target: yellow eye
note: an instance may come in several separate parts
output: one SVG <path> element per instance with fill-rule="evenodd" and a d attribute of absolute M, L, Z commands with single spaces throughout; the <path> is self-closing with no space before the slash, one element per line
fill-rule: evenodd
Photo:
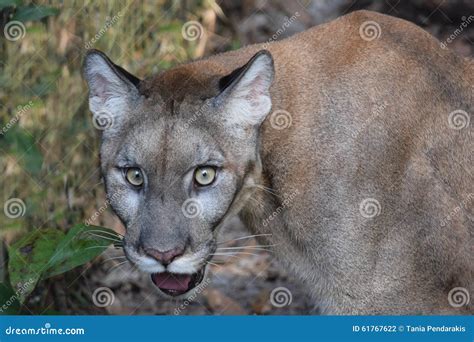
<path fill-rule="evenodd" d="M 194 179 L 199 185 L 204 186 L 209 185 L 214 181 L 216 174 L 216 172 L 215 168 L 208 166 L 202 166 L 204 167 L 200 167 L 196 168 L 194 175 Z"/>
<path fill-rule="evenodd" d="M 128 168 L 126 171 L 126 178 L 129 183 L 135 186 L 141 186 L 143 183 L 143 176 L 141 170 L 138 168 Z"/>

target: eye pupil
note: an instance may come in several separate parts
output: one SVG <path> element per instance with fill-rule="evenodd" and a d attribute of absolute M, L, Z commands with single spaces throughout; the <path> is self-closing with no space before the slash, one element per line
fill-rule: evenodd
<path fill-rule="evenodd" d="M 216 172 L 215 168 L 208 166 L 204 166 L 202 167 L 198 167 L 195 172 L 194 179 L 197 184 L 201 186 L 205 186 L 209 185 L 213 182 L 215 178 Z"/>
<path fill-rule="evenodd" d="M 129 183 L 135 186 L 141 186 L 143 183 L 142 171 L 140 169 L 136 168 L 128 168 L 126 172 L 126 178 Z"/>

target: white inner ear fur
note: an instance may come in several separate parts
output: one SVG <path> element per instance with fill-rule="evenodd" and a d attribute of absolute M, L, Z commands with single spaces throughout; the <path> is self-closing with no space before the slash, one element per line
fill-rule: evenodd
<path fill-rule="evenodd" d="M 270 87 L 273 79 L 273 63 L 271 58 L 267 55 L 262 55 L 256 58 L 249 68 L 231 91 L 225 107 L 226 111 L 225 115 L 227 123 L 231 124 L 246 125 L 257 125 L 261 124 L 271 109 Z"/>
<path fill-rule="evenodd" d="M 129 107 L 129 100 L 134 90 L 127 82 L 123 80 L 114 72 L 106 61 L 99 54 L 92 54 L 87 57 L 85 69 L 85 75 L 90 89 L 89 100 L 89 108 L 94 115 L 102 115 L 111 116 L 114 122 L 121 120 L 121 116 L 125 115 Z"/>

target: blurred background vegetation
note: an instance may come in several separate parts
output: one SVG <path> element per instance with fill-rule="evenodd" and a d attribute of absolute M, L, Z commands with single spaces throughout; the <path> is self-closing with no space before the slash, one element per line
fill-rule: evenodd
<path fill-rule="evenodd" d="M 98 155 L 98 135 L 87 107 L 87 88 L 81 76 L 81 65 L 84 54 L 90 48 L 102 49 L 118 64 L 140 77 L 155 73 L 191 59 L 238 48 L 242 45 L 266 41 L 279 32 L 277 39 L 281 39 L 308 28 L 357 9 L 366 8 L 405 18 L 423 27 L 443 41 L 473 14 L 473 2 L 466 0 L 441 1 L 429 0 L 397 1 L 302 0 L 298 1 L 265 1 L 261 0 L 229 1 L 206 0 L 196 1 L 159 0 L 152 1 L 46 1 L 0 0 L 0 130 L 1 204 L 18 197 L 25 203 L 24 215 L 12 219 L 0 211 L 0 246 L 8 246 L 28 231 L 47 228 L 67 229 L 90 218 L 106 201 L 100 177 Z M 185 313 L 216 313 L 219 305 L 229 309 L 223 313 L 306 313 L 310 311 L 295 285 L 291 285 L 295 295 L 293 307 L 284 311 L 273 310 L 263 299 L 278 282 L 288 283 L 286 275 L 268 266 L 263 280 L 253 273 L 261 285 L 241 286 L 239 292 L 226 290 L 238 274 L 221 270 L 223 279 L 207 292 L 203 310 L 199 305 Z M 51 312 L 87 313 L 96 312 L 90 303 L 90 292 L 100 283 L 92 273 L 101 267 L 89 264 L 88 273 L 81 270 L 43 283 L 28 302 L 30 312 L 43 313 L 46 305 Z M 465 56 L 473 56 L 473 22 L 447 46 Z M 173 305 L 158 303 L 165 309 L 156 311 L 156 302 L 151 301 L 151 309 L 141 310 L 141 306 L 128 311 L 118 306 L 106 310 L 111 313 L 172 313 Z M 183 24 L 190 21 L 198 21 L 204 30 L 200 39 L 190 41 L 182 35 Z M 123 234 L 123 228 L 108 209 L 94 220 L 94 224 L 110 227 Z M 11 21 L 20 21 L 26 28 L 19 39 L 6 39 L 6 28 Z M 5 277 L 6 248 L 0 248 L 0 281 Z M 282 31 L 283 24 L 298 12 L 297 19 Z M 255 262 L 271 264 L 266 253 Z M 122 290 L 121 284 L 115 284 L 116 294 Z M 133 284 L 130 291 L 142 291 Z M 140 281 L 124 277 L 131 283 Z"/>

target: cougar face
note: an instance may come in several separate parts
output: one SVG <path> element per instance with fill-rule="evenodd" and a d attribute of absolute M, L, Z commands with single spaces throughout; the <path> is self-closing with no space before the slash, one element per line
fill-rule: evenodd
<path fill-rule="evenodd" d="M 108 198 L 114 211 L 125 225 L 124 251 L 129 260 L 143 271 L 151 274 L 151 279 L 161 293 L 171 296 L 185 295 L 201 283 L 205 275 L 206 264 L 216 249 L 216 233 L 225 220 L 238 212 L 260 176 L 260 162 L 258 154 L 258 129 L 271 107 L 269 91 L 273 75 L 273 60 L 268 52 L 259 52 L 244 66 L 220 82 L 224 86 L 212 88 L 207 97 L 190 95 L 178 100 L 162 94 L 152 86 L 161 79 L 141 81 L 113 63 L 102 52 L 92 51 L 85 58 L 84 72 L 90 91 L 89 105 L 102 132 L 101 153 L 101 166 Z"/>

